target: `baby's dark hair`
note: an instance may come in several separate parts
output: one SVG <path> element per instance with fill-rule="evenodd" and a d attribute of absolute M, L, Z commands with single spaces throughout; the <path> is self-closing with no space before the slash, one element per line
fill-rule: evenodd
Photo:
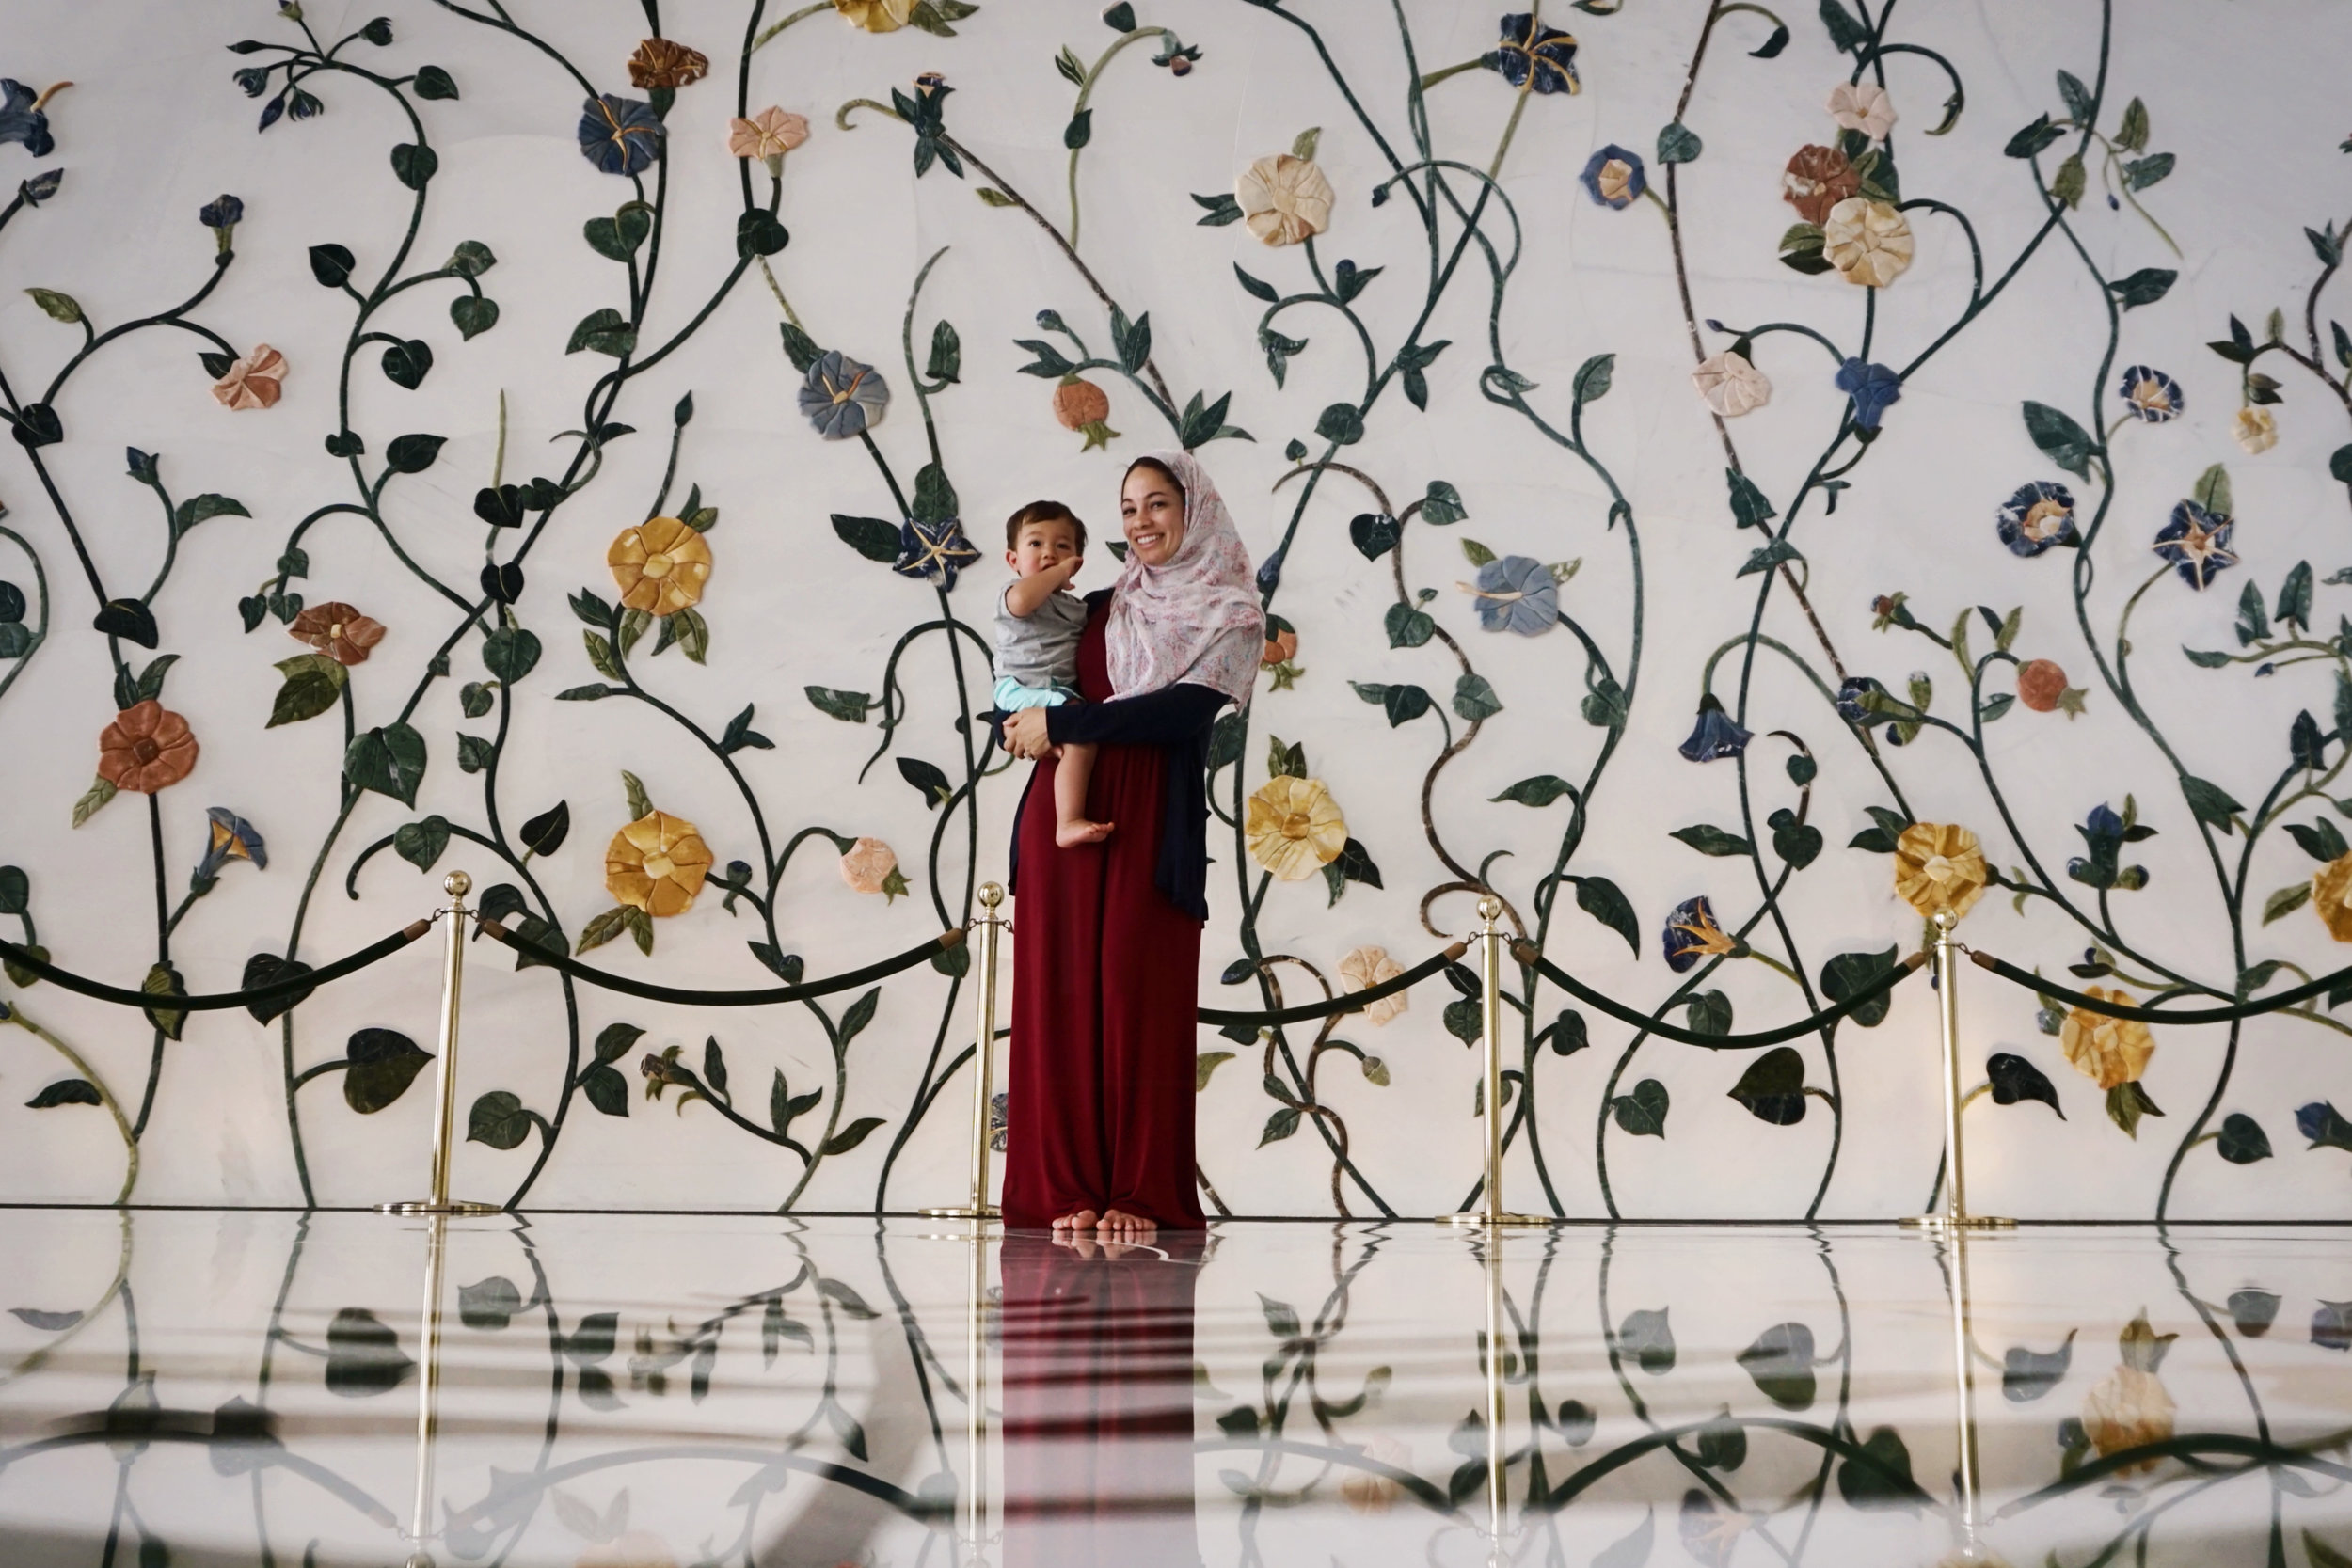
<path fill-rule="evenodd" d="M 1086 527 L 1073 512 L 1060 501 L 1041 499 L 1027 503 L 1011 515 L 1006 526 L 1007 547 L 1009 551 L 1017 549 L 1022 531 L 1030 525 L 1066 521 L 1074 531 L 1078 546 L 1083 553 L 1087 540 Z"/>

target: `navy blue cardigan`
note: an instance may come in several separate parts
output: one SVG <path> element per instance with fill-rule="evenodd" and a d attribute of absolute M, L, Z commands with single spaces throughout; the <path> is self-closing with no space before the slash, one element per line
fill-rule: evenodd
<path fill-rule="evenodd" d="M 1208 918 L 1206 900 L 1208 804 L 1206 795 L 1208 743 L 1214 721 L 1231 698 L 1213 688 L 1182 682 L 1155 691 L 1099 704 L 1073 704 L 1046 709 L 1049 738 L 1056 744 L 1087 743 L 1162 747 L 1167 752 L 1166 794 L 1154 883 L 1172 904 L 1204 924 Z M 1008 888 L 1014 889 L 1018 873 L 1021 822 L 1036 775 L 1034 769 L 1014 819 Z"/>

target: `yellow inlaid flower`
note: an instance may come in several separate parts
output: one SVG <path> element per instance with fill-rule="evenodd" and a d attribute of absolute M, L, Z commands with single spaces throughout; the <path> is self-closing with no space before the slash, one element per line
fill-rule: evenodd
<path fill-rule="evenodd" d="M 682 913 L 692 904 L 714 860 L 693 823 L 656 810 L 621 830 L 612 839 L 606 853 L 607 890 L 618 903 L 645 911 L 654 917 L 664 918 Z"/>
<path fill-rule="evenodd" d="M 2328 863 L 2314 874 L 2311 905 L 2337 942 L 2352 942 L 2352 852 Z"/>
<path fill-rule="evenodd" d="M 868 32 L 884 33 L 898 30 L 907 24 L 914 8 L 915 0 L 832 0 L 836 11 L 854 25 Z"/>
<path fill-rule="evenodd" d="M 712 554 L 704 535 L 677 518 L 657 517 L 621 531 L 610 548 L 607 559 L 627 608 L 664 617 L 698 603 L 711 569 Z"/>
<path fill-rule="evenodd" d="M 1327 230 L 1336 193 L 1314 162 L 1285 153 L 1258 158 L 1236 178 L 1235 195 L 1249 230 L 1265 245 L 1278 246 L 1296 244 Z"/>
<path fill-rule="evenodd" d="M 2238 410 L 2233 419 L 2233 435 L 2241 448 L 2250 455 L 2256 455 L 2275 446 L 2279 438 L 2275 417 L 2267 407 L 2247 406 Z"/>
<path fill-rule="evenodd" d="M 1832 208 L 1823 226 L 1823 256 L 1849 283 L 1883 288 L 1909 268 L 1915 253 L 1915 240 L 1904 214 L 1893 205 L 1856 196 L 1841 200 Z"/>
<path fill-rule="evenodd" d="M 1895 891 L 1919 913 L 1930 918 L 1947 911 L 1957 918 L 1964 915 L 1982 895 L 1988 883 L 1988 867 L 1976 834 L 1961 825 L 1913 823 L 1898 839 L 1895 860 Z"/>
<path fill-rule="evenodd" d="M 1279 880 L 1303 880 L 1340 856 L 1347 842 L 1347 826 L 1323 781 L 1286 775 L 1272 778 L 1249 798 L 1245 827 L 1248 849 L 1258 863 Z"/>
<path fill-rule="evenodd" d="M 2138 1020 L 2118 1019 L 2079 1007 L 2070 1009 L 2061 1029 L 2061 1046 L 2069 1062 L 2104 1090 L 2141 1079 L 2156 1046 L 2148 1026 Z M 2093 986 L 2086 988 L 2085 996 L 2123 1006 L 2134 1006 L 2134 999 L 2120 988 L 2108 991 Z"/>

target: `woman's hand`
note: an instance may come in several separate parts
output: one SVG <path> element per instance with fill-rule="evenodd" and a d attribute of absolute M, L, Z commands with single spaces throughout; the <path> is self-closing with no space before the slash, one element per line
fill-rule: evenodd
<path fill-rule="evenodd" d="M 1013 713 L 1003 721 L 1002 730 L 1006 752 L 1017 758 L 1034 761 L 1052 751 L 1046 710 L 1032 707 Z"/>

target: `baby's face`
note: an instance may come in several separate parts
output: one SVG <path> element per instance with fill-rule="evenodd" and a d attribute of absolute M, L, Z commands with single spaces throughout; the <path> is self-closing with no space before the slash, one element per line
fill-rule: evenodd
<path fill-rule="evenodd" d="M 1080 555 L 1076 532 L 1066 521 L 1029 524 L 1021 531 L 1014 549 L 1007 554 L 1008 564 L 1022 578 L 1031 577 Z"/>

